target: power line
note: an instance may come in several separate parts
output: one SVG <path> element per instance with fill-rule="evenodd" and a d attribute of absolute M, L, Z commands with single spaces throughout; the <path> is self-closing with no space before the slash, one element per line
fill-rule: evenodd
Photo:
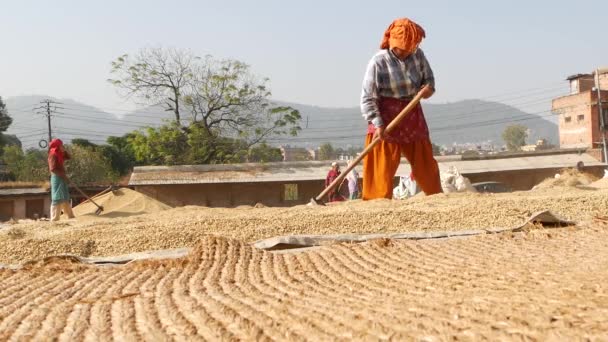
<path fill-rule="evenodd" d="M 33 111 L 38 111 L 35 113 L 44 115 L 47 119 L 48 135 L 48 143 L 49 145 L 52 139 L 51 118 L 53 113 L 57 111 L 57 109 L 62 109 L 62 107 L 58 107 L 55 105 L 62 104 L 49 99 L 41 100 L 41 107 L 35 108 L 34 107 Z M 53 108 L 50 106 L 53 105 Z"/>

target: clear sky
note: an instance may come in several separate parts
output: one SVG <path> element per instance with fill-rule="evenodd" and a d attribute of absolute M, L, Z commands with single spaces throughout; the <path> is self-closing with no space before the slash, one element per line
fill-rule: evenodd
<path fill-rule="evenodd" d="M 370 57 L 377 51 L 383 31 L 397 17 L 410 17 L 426 29 L 427 37 L 422 46 L 436 74 L 438 92 L 432 102 L 443 102 L 486 97 L 537 88 L 567 91 L 565 77 L 571 74 L 589 72 L 597 66 L 608 65 L 608 1 L 519 0 L 505 1 L 414 1 L 402 0 L 380 1 L 290 1 L 286 0 L 230 1 L 125 0 L 119 1 L 56 0 L 50 1 L 8 0 L 0 4 L 0 96 L 40 94 L 73 99 L 102 108 L 128 108 L 131 104 L 122 100 L 105 80 L 109 77 L 110 61 L 122 54 L 136 52 L 139 48 L 160 46 L 192 49 L 196 54 L 238 59 L 250 64 L 256 74 L 270 78 L 274 99 L 323 106 L 357 106 L 364 69 Z"/>

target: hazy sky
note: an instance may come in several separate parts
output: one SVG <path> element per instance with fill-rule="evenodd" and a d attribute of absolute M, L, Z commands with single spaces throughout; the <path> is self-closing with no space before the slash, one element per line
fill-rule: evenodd
<path fill-rule="evenodd" d="M 139 48 L 161 46 L 192 49 L 196 54 L 239 59 L 251 65 L 257 75 L 270 77 L 274 99 L 323 106 L 357 106 L 364 69 L 370 57 L 377 51 L 383 31 L 395 17 L 411 17 L 425 28 L 427 37 L 422 46 L 436 74 L 438 92 L 432 102 L 442 102 L 473 98 L 482 98 L 535 88 L 555 92 L 566 91 L 565 77 L 571 74 L 590 71 L 599 65 L 608 65 L 608 39 L 607 30 L 608 1 L 551 1 L 547 0 L 477 1 L 315 1 L 250 1 L 131 1 L 60 1 L 4 0 L 0 7 L 0 96 L 40 94 L 73 99 L 102 108 L 129 108 L 130 104 L 122 100 L 105 80 L 109 77 L 110 61 L 122 54 L 136 52 Z"/>

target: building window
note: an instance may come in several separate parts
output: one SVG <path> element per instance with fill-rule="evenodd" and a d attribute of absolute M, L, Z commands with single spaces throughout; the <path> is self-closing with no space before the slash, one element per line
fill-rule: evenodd
<path fill-rule="evenodd" d="M 585 114 L 582 114 L 577 116 L 577 121 L 584 121 L 585 116 L 583 115 Z"/>
<path fill-rule="evenodd" d="M 565 118 L 565 122 L 567 123 L 571 122 L 571 117 L 570 116 L 566 116 Z"/>
<path fill-rule="evenodd" d="M 284 184 L 284 197 L 285 201 L 297 201 L 298 199 L 298 188 L 297 184 Z"/>

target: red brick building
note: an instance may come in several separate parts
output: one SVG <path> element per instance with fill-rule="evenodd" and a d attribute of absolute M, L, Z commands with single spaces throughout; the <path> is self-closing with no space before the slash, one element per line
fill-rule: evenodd
<path fill-rule="evenodd" d="M 570 95 L 554 99 L 552 103 L 552 108 L 553 112 L 559 115 L 559 140 L 560 148 L 601 148 L 602 137 L 602 133 L 597 102 L 597 93 L 595 89 L 595 85 L 594 74 L 578 74 L 567 78 L 570 83 Z M 600 75 L 600 87 L 605 119 L 608 119 L 607 114 L 608 102 L 608 74 Z M 604 121 L 608 124 L 608 120 Z"/>

